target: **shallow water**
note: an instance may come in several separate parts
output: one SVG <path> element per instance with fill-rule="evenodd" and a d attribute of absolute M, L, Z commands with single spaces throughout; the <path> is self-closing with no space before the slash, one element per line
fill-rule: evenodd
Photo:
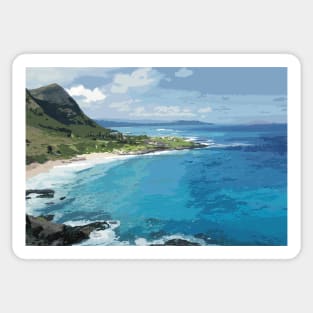
<path fill-rule="evenodd" d="M 172 126 L 166 127 L 122 127 L 117 130 L 134 134 L 144 134 L 158 136 L 182 136 L 191 140 L 207 144 L 207 148 L 193 150 L 173 151 L 148 155 L 126 157 L 122 159 L 98 163 L 88 162 L 78 162 L 70 166 L 56 168 L 47 173 L 36 176 L 27 182 L 28 188 L 52 188 L 56 191 L 54 199 L 32 199 L 27 202 L 27 211 L 34 215 L 47 214 L 55 214 L 55 221 L 75 225 L 97 220 L 114 220 L 119 221 L 111 229 L 93 233 L 90 239 L 83 244 L 91 245 L 158 244 L 173 238 L 184 238 L 201 244 L 234 245 L 287 245 L 287 125 L 242 126 Z M 61 196 L 67 196 L 64 201 L 59 200 Z M 51 201 L 55 204 L 45 204 Z"/>

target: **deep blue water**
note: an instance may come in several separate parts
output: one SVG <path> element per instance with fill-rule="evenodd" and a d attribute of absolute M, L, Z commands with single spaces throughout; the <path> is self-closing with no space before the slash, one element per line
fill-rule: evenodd
<path fill-rule="evenodd" d="M 33 199 L 28 202 L 28 210 L 34 214 L 55 214 L 56 221 L 73 225 L 96 220 L 118 220 L 120 225 L 113 230 L 94 233 L 92 238 L 84 244 L 141 244 L 160 243 L 167 239 L 179 237 L 205 244 L 230 245 L 287 245 L 287 125 L 227 126 L 213 126 L 199 125 L 201 126 L 131 127 L 121 127 L 116 129 L 125 133 L 159 136 L 180 136 L 208 144 L 207 148 L 163 153 L 126 158 L 122 160 L 79 167 L 54 170 L 48 174 L 42 174 L 28 181 L 29 186 L 42 187 L 53 187 L 56 191 L 56 197 L 66 196 L 65 200 L 47 204 L 47 199 Z"/>

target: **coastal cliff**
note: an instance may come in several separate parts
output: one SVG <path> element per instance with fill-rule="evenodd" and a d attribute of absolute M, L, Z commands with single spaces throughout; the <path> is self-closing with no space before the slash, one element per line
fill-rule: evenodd
<path fill-rule="evenodd" d="M 44 163 L 50 160 L 59 160 L 70 159 L 78 155 L 84 154 L 108 152 L 118 154 L 141 154 L 158 151 L 171 150 L 189 149 L 201 147 L 201 145 L 178 137 L 157 137 L 126 135 L 114 130 L 107 128 L 101 126 L 84 114 L 75 100 L 60 86 L 56 84 L 53 84 L 35 89 L 26 90 L 26 164 L 39 163 Z"/>

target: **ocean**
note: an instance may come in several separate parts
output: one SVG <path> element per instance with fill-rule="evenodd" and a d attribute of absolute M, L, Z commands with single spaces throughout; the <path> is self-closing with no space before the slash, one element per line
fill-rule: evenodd
<path fill-rule="evenodd" d="M 54 221 L 71 225 L 82 225 L 93 221 L 110 220 L 111 228 L 91 233 L 90 239 L 79 245 L 139 245 L 162 244 L 168 240 L 176 238 L 184 239 L 204 245 L 245 246 L 272 246 L 287 245 L 287 125 L 279 124 L 255 125 L 174 125 L 152 126 L 118 127 L 114 129 L 127 134 L 146 134 L 152 136 L 178 136 L 206 144 L 205 148 L 191 150 L 169 151 L 137 156 L 126 156 L 104 160 L 75 162 L 65 166 L 56 167 L 49 172 L 40 174 L 27 181 L 27 188 L 51 188 L 55 190 L 55 199 L 32 198 L 25 203 L 27 212 L 34 215 L 54 214 Z"/>

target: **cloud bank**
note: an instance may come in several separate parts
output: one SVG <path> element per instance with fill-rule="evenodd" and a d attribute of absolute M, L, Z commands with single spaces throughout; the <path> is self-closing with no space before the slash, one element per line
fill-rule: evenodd
<path fill-rule="evenodd" d="M 114 93 L 126 93 L 131 88 L 135 88 L 144 87 L 158 83 L 161 77 L 157 74 L 157 72 L 152 70 L 152 68 L 140 68 L 130 73 L 132 74 L 116 74 L 114 77 L 113 84 L 111 88 L 111 92 Z"/>
<path fill-rule="evenodd" d="M 93 90 L 86 88 L 82 85 L 78 85 L 65 90 L 73 97 L 81 97 L 83 98 L 82 101 L 88 104 L 92 102 L 103 100 L 107 97 L 106 96 L 99 88 L 94 88 Z"/>
<path fill-rule="evenodd" d="M 176 71 L 174 75 L 177 77 L 181 78 L 185 78 L 191 76 L 193 73 L 193 71 L 189 69 L 185 68 L 181 68 L 177 71 Z"/>
<path fill-rule="evenodd" d="M 281 90 L 283 83 L 283 73 L 277 74 L 277 70 L 253 69 L 247 72 L 246 69 L 221 68 L 174 68 L 168 67 L 148 68 L 133 68 L 126 67 L 122 68 L 28 68 L 26 72 L 27 88 L 34 88 L 53 83 L 59 83 L 77 101 L 86 114 L 93 118 L 112 119 L 142 119 L 146 118 L 160 120 L 195 119 L 209 122 L 222 123 L 264 119 L 264 115 L 270 121 L 277 122 L 286 121 L 287 95 L 284 93 L 272 92 Z M 260 86 L 259 82 L 276 88 L 255 88 Z M 255 89 L 261 93 L 255 93 Z"/>

